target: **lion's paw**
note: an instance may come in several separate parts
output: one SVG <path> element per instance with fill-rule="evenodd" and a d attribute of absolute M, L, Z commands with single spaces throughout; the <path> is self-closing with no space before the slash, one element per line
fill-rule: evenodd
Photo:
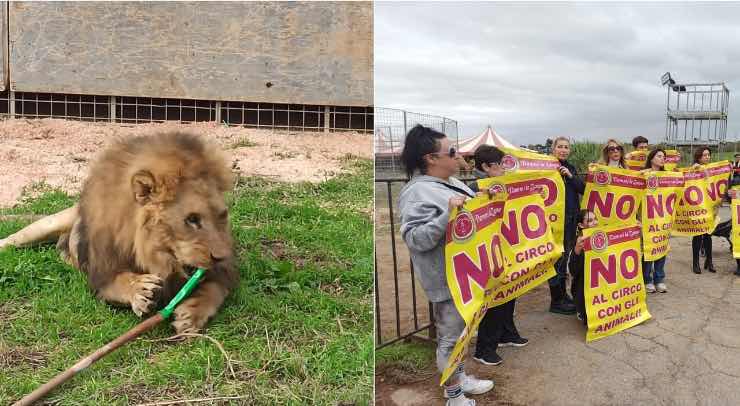
<path fill-rule="evenodd" d="M 135 314 L 140 317 L 153 311 L 157 304 L 157 300 L 163 285 L 163 280 L 158 276 L 150 274 L 142 274 L 137 277 L 133 284 L 133 297 L 131 303 L 131 307 Z"/>
<path fill-rule="evenodd" d="M 202 330 L 207 321 L 207 317 L 200 308 L 198 299 L 189 299 L 184 301 L 174 310 L 174 320 L 172 324 L 178 334 L 185 333 L 196 333 Z"/>

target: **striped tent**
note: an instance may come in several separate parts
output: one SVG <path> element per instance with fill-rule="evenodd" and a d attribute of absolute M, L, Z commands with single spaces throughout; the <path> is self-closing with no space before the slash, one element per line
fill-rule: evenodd
<path fill-rule="evenodd" d="M 495 132 L 490 125 L 484 130 L 484 132 L 477 136 L 464 140 L 458 142 L 458 149 L 461 155 L 466 156 L 472 156 L 477 148 L 481 145 L 490 145 L 498 147 L 502 147 L 518 149 L 518 147 L 512 144 Z"/>

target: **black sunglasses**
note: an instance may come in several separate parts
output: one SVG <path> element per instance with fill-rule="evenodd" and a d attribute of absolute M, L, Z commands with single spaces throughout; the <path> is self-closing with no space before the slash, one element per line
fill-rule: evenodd
<path fill-rule="evenodd" d="M 611 146 L 607 148 L 607 151 L 610 152 L 618 151 L 622 152 L 623 151 L 623 147 L 621 146 Z"/>

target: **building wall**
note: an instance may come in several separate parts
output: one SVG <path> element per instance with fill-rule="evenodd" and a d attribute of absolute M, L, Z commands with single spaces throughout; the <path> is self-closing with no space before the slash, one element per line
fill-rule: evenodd
<path fill-rule="evenodd" d="M 156 3 L 152 2 L 130 3 L 46 3 L 14 2 L 9 5 L 10 89 L 14 91 L 128 96 L 347 106 L 369 106 L 373 104 L 372 39 L 373 19 L 371 3 L 233 3 Z"/>
<path fill-rule="evenodd" d="M 0 34 L 0 51 L 2 54 L 1 58 L 0 75 L 1 82 L 0 85 L 0 91 L 5 91 L 7 86 L 6 85 L 8 81 L 7 56 L 8 48 L 7 31 L 7 2 L 3 1 L 0 4 L 0 29 L 3 31 Z"/>

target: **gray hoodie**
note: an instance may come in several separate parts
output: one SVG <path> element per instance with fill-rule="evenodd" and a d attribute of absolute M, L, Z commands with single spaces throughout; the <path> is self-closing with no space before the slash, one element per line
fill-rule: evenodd
<path fill-rule="evenodd" d="M 432 302 L 441 302 L 452 299 L 447 283 L 444 252 L 446 231 L 449 218 L 449 198 L 462 196 L 469 197 L 475 195 L 463 182 L 451 177 L 448 183 L 439 178 L 417 174 L 403 187 L 400 193 L 399 202 L 401 221 L 401 236 L 408 246 L 415 273 L 425 290 L 428 299 Z M 468 192 L 470 196 L 460 193 L 441 183 L 446 183 Z"/>

